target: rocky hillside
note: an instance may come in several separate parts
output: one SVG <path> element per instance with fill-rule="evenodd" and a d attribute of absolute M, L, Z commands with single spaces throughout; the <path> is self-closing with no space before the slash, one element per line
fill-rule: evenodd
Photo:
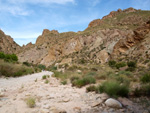
<path fill-rule="evenodd" d="M 21 62 L 26 62 L 24 61 L 31 62 L 37 64 L 43 64 L 47 66 L 51 65 L 58 62 L 65 63 L 75 62 L 76 63 L 84 62 L 95 63 L 106 63 L 109 59 L 124 60 L 128 59 L 128 60 L 137 58 L 139 60 L 141 58 L 146 60 L 149 56 L 150 27 L 150 11 L 146 11 L 138 10 L 130 8 L 123 10 L 119 9 L 117 11 L 113 11 L 108 15 L 100 19 L 95 20 L 90 23 L 87 29 L 81 32 L 70 32 L 60 33 L 55 30 L 49 31 L 51 30 L 45 29 L 43 32 L 37 39 L 36 44 L 31 44 L 31 43 L 26 46 L 24 46 L 22 50 L 18 55 Z"/>
<path fill-rule="evenodd" d="M 5 34 L 1 29 L 0 32 L 0 52 L 3 52 L 9 54 L 15 53 L 21 49 L 21 47 L 16 43 L 15 42 L 10 36 L 6 35 Z"/>

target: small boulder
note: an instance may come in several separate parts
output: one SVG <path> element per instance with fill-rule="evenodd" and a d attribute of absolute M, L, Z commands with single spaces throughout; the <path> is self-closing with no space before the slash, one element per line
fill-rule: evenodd
<path fill-rule="evenodd" d="M 122 108 L 122 104 L 118 101 L 114 99 L 110 98 L 105 101 L 106 106 L 113 108 Z"/>

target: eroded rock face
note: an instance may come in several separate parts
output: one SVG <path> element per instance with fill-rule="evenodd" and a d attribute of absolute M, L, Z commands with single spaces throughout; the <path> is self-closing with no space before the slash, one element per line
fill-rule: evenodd
<path fill-rule="evenodd" d="M 136 51 L 132 49 L 134 47 L 135 48 L 139 47 L 137 48 L 142 51 L 147 50 L 148 50 L 149 46 L 147 49 L 144 44 L 145 43 L 149 41 L 146 39 L 150 38 L 150 26 L 149 21 L 141 27 L 137 28 L 139 29 L 134 30 L 133 34 L 129 34 L 125 37 L 127 38 L 121 39 L 115 44 L 112 55 L 112 58 L 117 58 L 123 54 L 131 55 L 128 53 L 134 52 L 132 53 L 137 52 L 137 53 L 140 51 Z"/>
<path fill-rule="evenodd" d="M 31 62 L 36 64 L 38 63 L 43 64 L 47 66 L 54 64 L 52 63 L 57 63 L 57 61 L 61 61 L 63 59 L 71 58 L 72 63 L 73 62 L 77 62 L 80 60 L 78 59 L 83 59 L 89 62 L 100 63 L 104 63 L 108 61 L 109 59 L 114 58 L 123 58 L 128 57 L 128 60 L 129 59 L 136 56 L 141 56 L 138 54 L 144 51 L 145 53 L 150 47 L 148 43 L 150 43 L 149 36 L 149 24 L 150 22 L 145 23 L 148 19 L 147 17 L 143 18 L 142 11 L 131 8 L 130 8 L 123 10 L 119 9 L 116 11 L 111 12 L 111 13 L 102 19 L 98 19 L 91 22 L 88 27 L 85 31 L 81 32 L 74 33 L 74 32 L 59 33 L 58 31 L 54 30 L 51 31 L 47 29 L 44 29 L 42 35 L 39 36 L 36 42 L 36 44 L 32 44 L 30 43 L 24 47 L 23 51 L 18 54 L 19 58 L 19 61 L 23 62 L 26 61 Z M 125 16 L 119 20 L 118 19 L 120 14 Z M 139 28 L 134 30 L 133 29 L 135 28 L 130 28 L 131 26 L 132 24 L 132 27 Z M 111 22 L 111 23 L 106 20 L 110 18 Z M 150 57 L 147 55 L 146 58 Z M 144 13 L 148 14 L 148 12 Z M 140 26 L 143 25 L 142 27 Z"/>
<path fill-rule="evenodd" d="M 17 53 L 21 48 L 16 42 L 15 44 L 15 42 L 10 36 L 6 35 L 5 34 L 1 29 L 0 32 L 0 52 L 3 52 L 7 54 Z"/>

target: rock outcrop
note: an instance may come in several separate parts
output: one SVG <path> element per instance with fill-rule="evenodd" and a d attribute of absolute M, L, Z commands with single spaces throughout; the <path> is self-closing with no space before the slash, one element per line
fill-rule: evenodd
<path fill-rule="evenodd" d="M 139 50 L 143 50 L 142 54 L 145 55 L 146 55 L 144 51 L 149 51 L 149 46 L 147 45 L 149 41 L 148 37 L 149 39 L 150 37 L 150 21 L 147 22 L 147 23 L 133 31 L 133 32 L 132 36 L 131 34 L 129 34 L 125 37 L 127 38 L 121 39 L 115 44 L 112 55 L 113 60 L 115 58 L 117 58 L 121 56 L 125 56 L 125 55 L 129 57 L 129 56 L 134 55 L 130 53 L 136 53 L 136 55 L 139 54 L 139 51 L 136 51 L 136 49 Z M 137 56 L 132 56 L 135 57 Z"/>
<path fill-rule="evenodd" d="M 0 32 L 0 52 L 3 52 L 7 54 L 17 53 L 17 51 L 18 51 L 22 48 L 16 43 L 15 42 L 10 36 L 6 35 L 5 34 L 1 29 Z"/>

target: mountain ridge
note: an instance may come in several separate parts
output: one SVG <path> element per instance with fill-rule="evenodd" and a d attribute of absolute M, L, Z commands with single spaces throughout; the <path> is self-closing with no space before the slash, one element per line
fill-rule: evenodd
<path fill-rule="evenodd" d="M 79 63 L 84 58 L 85 62 L 104 63 L 113 58 L 117 60 L 124 59 L 128 59 L 124 56 L 129 56 L 128 60 L 129 59 L 131 59 L 133 52 L 135 55 L 139 53 L 131 50 L 141 44 L 142 49 L 146 46 L 142 44 L 144 44 L 149 42 L 149 29 L 150 11 L 147 11 L 137 10 L 133 8 L 129 8 L 124 10 L 118 9 L 117 11 L 113 11 L 109 14 L 105 16 L 101 19 L 96 19 L 89 23 L 88 28 L 83 31 L 77 32 L 68 32 L 60 33 L 56 30 L 51 31 L 47 29 L 44 29 L 42 35 L 40 35 L 37 39 L 35 44 L 30 43 L 25 46 L 23 46 L 20 50 L 16 50 L 20 62 L 28 62 L 36 64 L 42 64 L 48 66 L 58 62 L 61 63 L 64 61 L 72 62 Z M 140 37 L 142 36 L 141 40 L 139 42 L 137 46 L 136 43 L 138 39 L 135 39 Z M 147 30 L 146 34 L 143 34 L 145 29 Z M 134 46 L 127 47 L 132 43 Z M 149 47 L 145 48 L 143 51 L 147 50 Z M 147 40 L 144 43 L 143 40 Z M 146 59 L 145 55 L 144 58 Z"/>

